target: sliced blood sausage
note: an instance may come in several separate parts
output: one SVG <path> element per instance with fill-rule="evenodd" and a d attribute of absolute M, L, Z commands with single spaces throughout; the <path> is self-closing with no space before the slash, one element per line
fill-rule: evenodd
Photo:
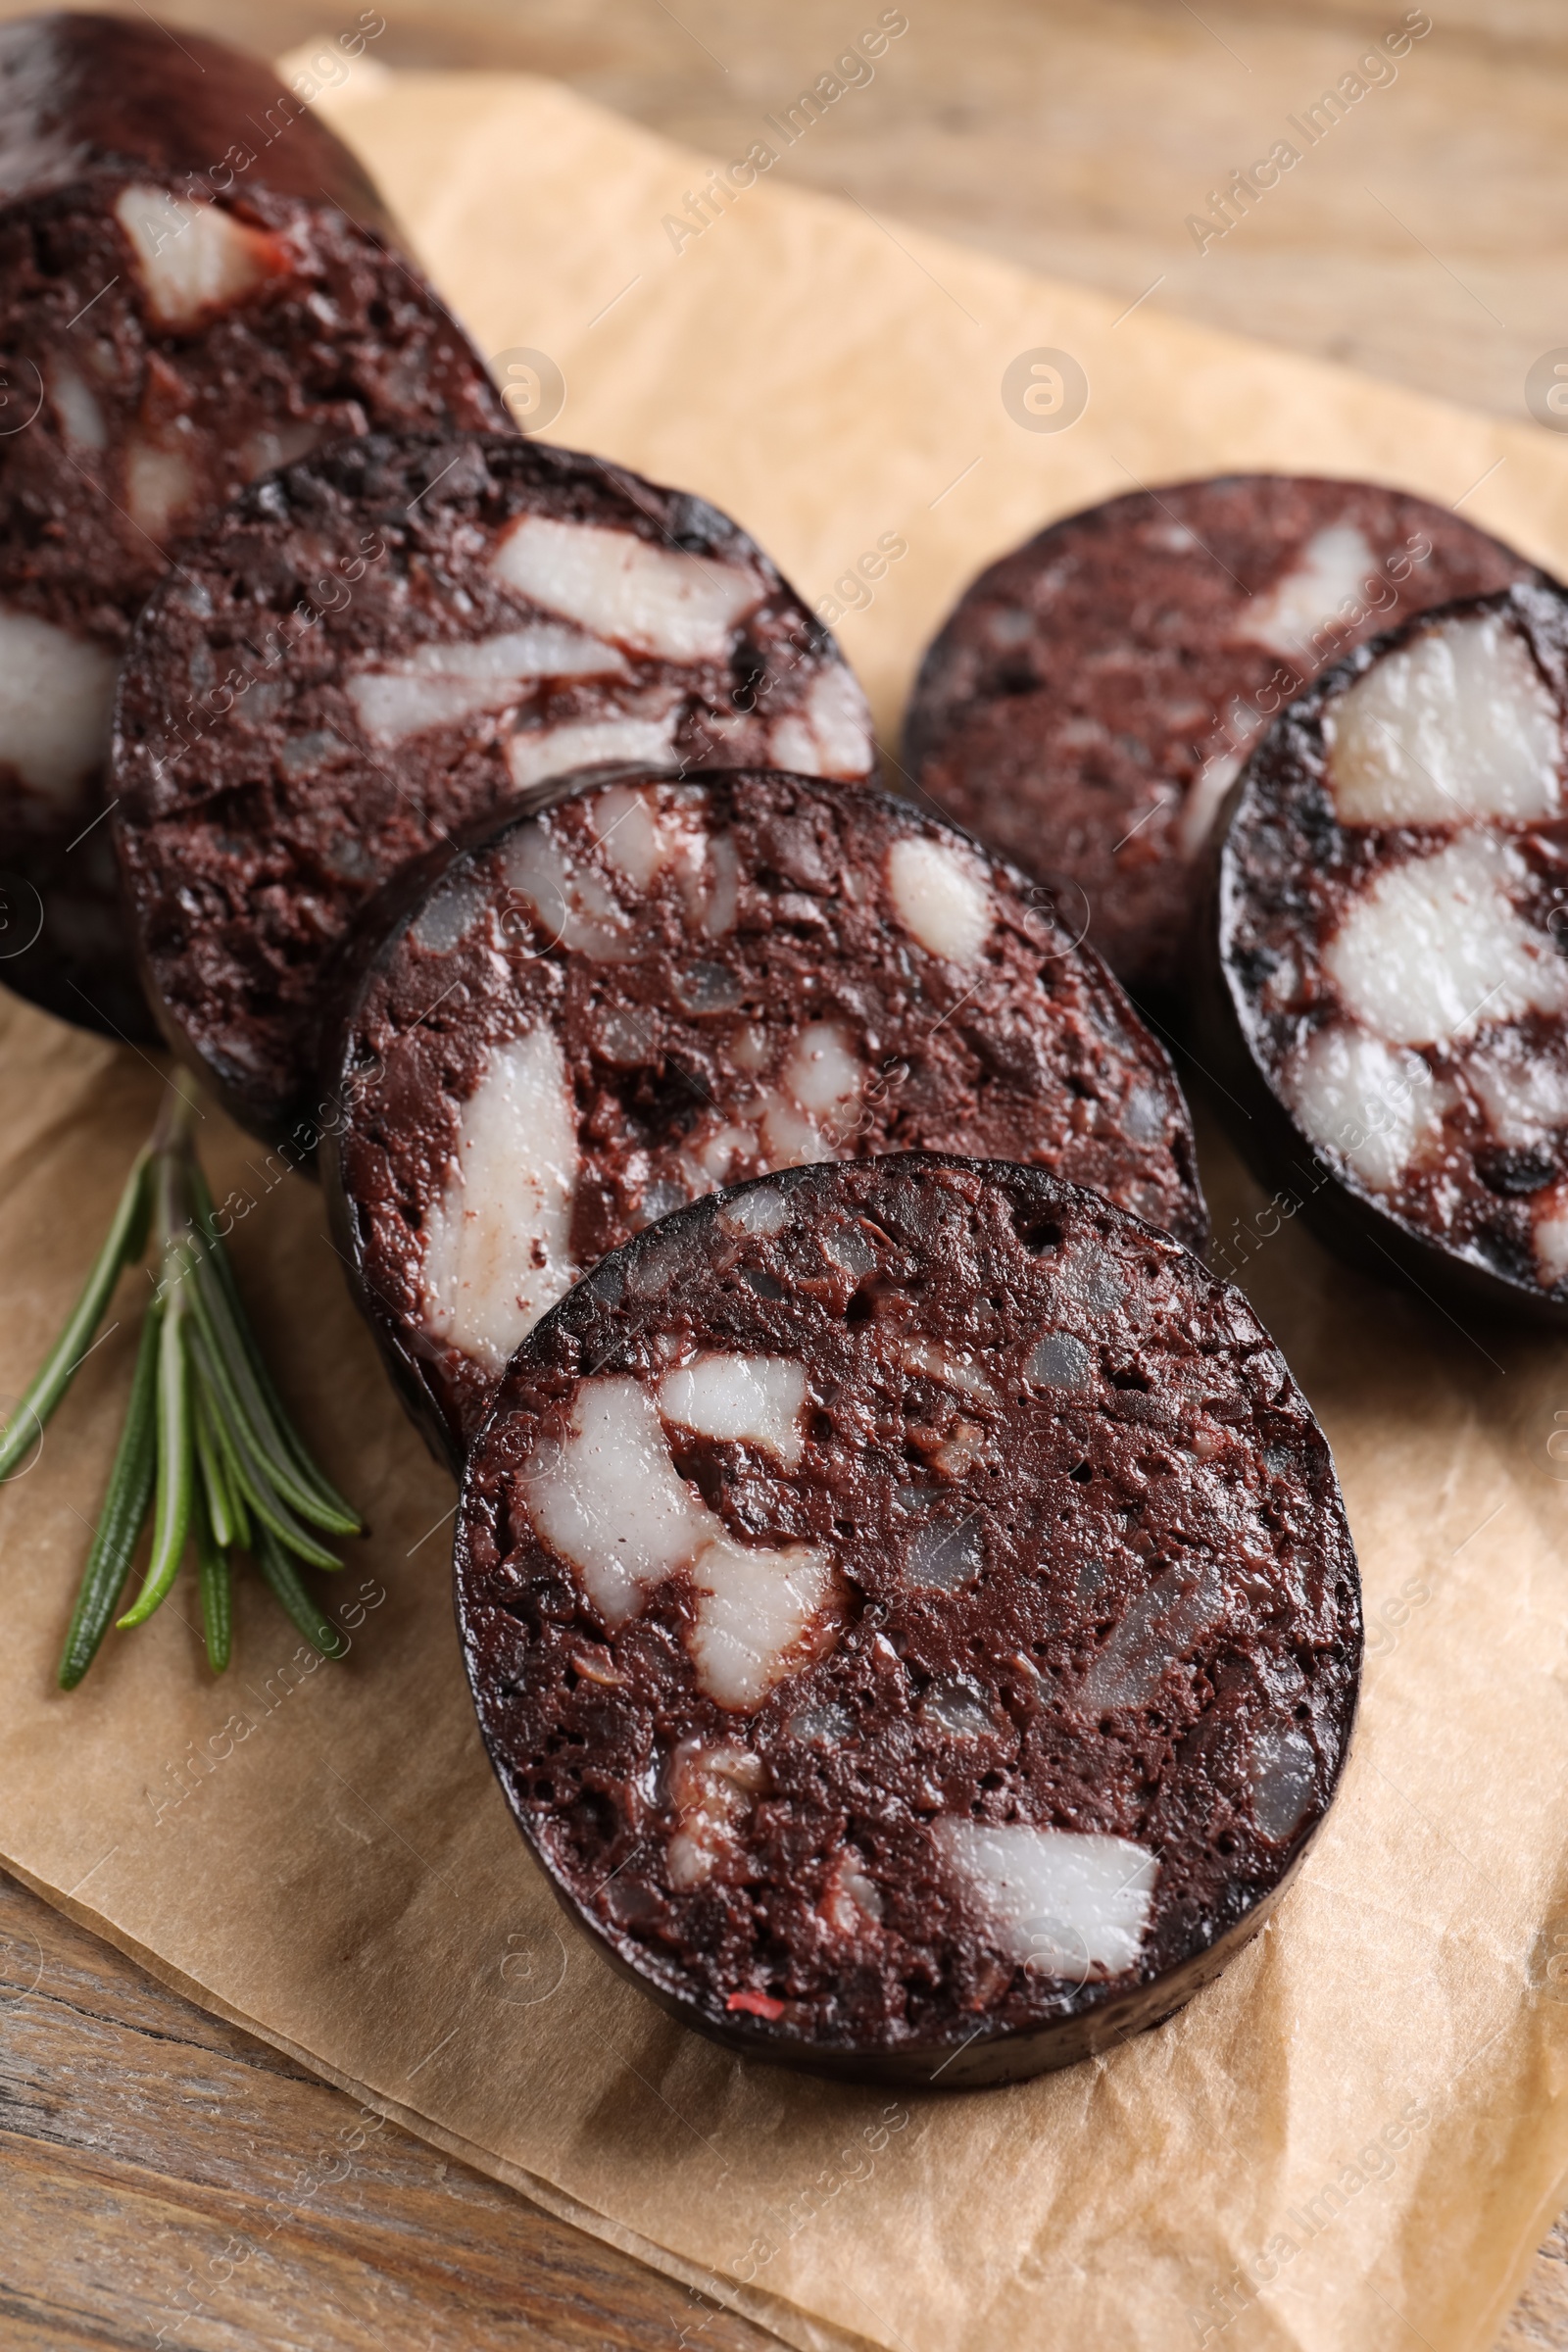
<path fill-rule="evenodd" d="M 850 781 L 864 779 L 872 760 L 868 709 L 832 640 L 748 535 L 709 505 L 596 460 L 515 437 L 370 438 L 310 458 L 243 497 L 154 596 L 131 643 L 119 709 L 114 772 L 121 857 L 144 954 L 172 1043 L 211 1078 L 242 1122 L 273 1134 L 309 1102 L 322 959 L 375 885 L 476 816 L 587 763 L 629 760 L 680 770 L 757 760 Z"/>
<path fill-rule="evenodd" d="M 1370 485 L 1289 476 L 1244 475 L 1128 494 L 1054 524 L 985 571 L 968 589 L 925 655 L 906 718 L 906 765 L 937 806 L 1044 879 L 1066 885 L 1094 943 L 1134 994 L 1177 985 L 1205 835 L 1252 742 L 1321 669 L 1354 644 L 1421 609 L 1543 576 L 1493 538 L 1422 499 Z"/>
<path fill-rule="evenodd" d="M 506 426 L 506 413 L 477 354 L 416 270 L 394 250 L 380 201 L 353 157 L 268 67 L 194 33 L 175 40 L 150 20 L 59 14 L 0 25 L 0 366 L 7 397 L 0 432 L 0 868 L 6 876 L 0 977 L 67 1018 L 147 1036 L 152 1031 L 120 917 L 102 780 L 116 669 L 135 612 L 166 567 L 171 543 L 209 521 L 245 483 L 325 440 L 376 426 Z"/>
<path fill-rule="evenodd" d="M 1049 1166 L 1200 1246 L 1206 1230 L 1187 1110 L 1167 1058 L 1095 957 L 1073 948 L 1020 875 L 900 801 L 782 774 L 737 773 L 676 783 L 631 774 L 582 786 L 407 888 L 398 916 L 359 979 L 323 1118 L 341 1245 L 404 1396 L 437 1444 L 461 1460 L 511 1354 L 536 1317 L 605 1251 L 692 1197 L 773 1167 L 920 1147 L 972 1152 Z"/>
<path fill-rule="evenodd" d="M 1559 1321 L 1568 1319 L 1568 821 L 1563 787 L 1568 688 L 1568 600 L 1559 590 L 1521 587 L 1426 615 L 1348 657 L 1278 720 L 1246 768 L 1218 860 L 1200 1018 L 1229 1099 L 1247 1110 L 1236 1139 L 1271 1184 L 1281 1184 L 1330 1238 L 1386 1278 L 1395 1262 L 1426 1291 Z"/>
<path fill-rule="evenodd" d="M 1080 2058 L 1168 2015 L 1255 1933 L 1331 1801 L 1351 1731 L 1361 1647 L 1357 1571 L 1327 1446 L 1283 1361 L 1241 1295 L 1139 1220 L 1037 1168 L 918 1153 L 791 1170 L 723 1192 L 668 1217 L 612 1252 L 522 1341 L 467 1465 L 458 1514 L 459 1627 L 484 1740 L 516 1820 L 568 1910 L 676 2016 L 743 2051 L 821 2070 L 950 2086 L 1015 2079 Z"/>

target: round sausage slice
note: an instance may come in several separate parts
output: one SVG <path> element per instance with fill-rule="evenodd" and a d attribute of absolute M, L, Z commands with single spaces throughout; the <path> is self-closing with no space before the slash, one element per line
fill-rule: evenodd
<path fill-rule="evenodd" d="M 240 1121 L 272 1135 L 309 1107 L 323 960 L 377 884 L 477 816 L 589 763 L 629 760 L 678 771 L 757 760 L 858 783 L 872 764 L 869 711 L 832 640 L 747 534 L 702 500 L 656 486 L 599 460 L 511 436 L 371 437 L 311 458 L 246 495 L 197 546 L 149 604 L 127 656 L 114 751 L 120 854 L 142 948 L 172 1043 L 212 1080 Z"/>
<path fill-rule="evenodd" d="M 1201 1016 L 1217 1072 L 1240 1107 L 1236 1140 L 1271 1185 L 1281 1185 L 1330 1239 L 1384 1278 L 1397 1264 L 1430 1296 L 1568 1321 L 1568 811 L 1563 791 L 1568 695 L 1568 597 L 1556 589 L 1522 587 L 1427 615 L 1350 656 L 1282 716 L 1249 763 L 1222 850 Z"/>
<path fill-rule="evenodd" d="M 970 586 L 925 655 L 907 716 L 905 762 L 934 804 L 1043 878 L 1066 884 L 1086 909 L 1089 937 L 1135 994 L 1178 985 L 1202 844 L 1252 742 L 1316 674 L 1354 644 L 1420 609 L 1542 575 L 1457 515 L 1409 495 L 1361 483 L 1249 474 L 1131 493 L 1056 523 L 989 568 Z"/>
<path fill-rule="evenodd" d="M 103 777 L 117 666 L 137 609 L 165 571 L 172 543 L 206 524 L 245 484 L 325 440 L 378 426 L 504 426 L 508 418 L 477 353 L 396 244 L 377 196 L 354 157 L 267 66 L 194 33 L 175 38 L 148 19 L 59 14 L 0 25 L 0 979 L 67 1018 L 125 1034 L 154 1036 L 119 908 Z"/>
<path fill-rule="evenodd" d="M 1102 2049 L 1177 2008 L 1258 1929 L 1325 1813 L 1346 1758 L 1361 1652 L 1357 1571 L 1326 1442 L 1247 1301 L 1163 1235 L 1039 1168 L 920 1154 L 785 1171 L 683 1209 L 615 1250 L 523 1340 L 468 1463 L 458 1514 L 459 1624 L 483 1736 L 516 1821 L 569 1912 L 675 2016 L 742 2051 L 826 2072 L 948 2087 L 1014 2080 Z"/>
<path fill-rule="evenodd" d="M 345 1256 L 402 1393 L 438 1446 L 461 1462 L 514 1349 L 531 1325 L 603 1253 L 692 1197 L 778 1166 L 921 1147 L 973 1152 L 1050 1166 L 1200 1245 L 1206 1227 L 1187 1111 L 1168 1060 L 1096 958 L 1072 948 L 1023 877 L 898 800 L 769 772 L 657 783 L 634 772 L 582 786 L 401 891 L 401 910 L 360 976 L 324 1110 L 327 1181 Z"/>

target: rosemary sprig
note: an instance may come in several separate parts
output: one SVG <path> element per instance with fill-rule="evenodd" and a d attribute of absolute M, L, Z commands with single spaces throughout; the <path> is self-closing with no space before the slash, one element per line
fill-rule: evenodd
<path fill-rule="evenodd" d="M 195 1098 L 182 1074 L 127 1179 L 111 1227 L 72 1313 L 0 1441 L 0 1481 L 15 1474 L 67 1391 L 103 1318 L 120 1273 L 156 1250 L 156 1280 L 140 1338 L 125 1420 L 59 1667 L 62 1688 L 79 1684 L 112 1622 L 126 1630 L 146 1621 L 171 1591 L 188 1546 L 195 1552 L 205 1646 L 213 1672 L 224 1671 L 231 1652 L 233 1554 L 247 1551 L 294 1626 L 327 1658 L 347 1646 L 305 1586 L 298 1563 L 334 1570 L 342 1563 L 314 1531 L 339 1537 L 360 1532 L 362 1521 L 314 1461 L 282 1406 L 249 1324 L 193 1143 Z M 151 1545 L 141 1585 L 130 1607 L 115 1619 L 131 1561 L 150 1516 Z"/>

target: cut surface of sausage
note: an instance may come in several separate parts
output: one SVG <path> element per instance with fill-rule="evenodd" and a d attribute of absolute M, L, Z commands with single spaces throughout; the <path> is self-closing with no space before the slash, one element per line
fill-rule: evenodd
<path fill-rule="evenodd" d="M 906 765 L 939 807 L 1040 876 L 1085 894 L 1091 940 L 1134 992 L 1176 988 L 1206 836 L 1250 750 L 1281 709 L 1353 645 L 1425 608 L 1541 576 L 1528 564 L 1454 514 L 1404 493 L 1352 482 L 1253 474 L 1132 493 L 1054 524 L 979 576 L 927 651 L 906 716 Z"/>
<path fill-rule="evenodd" d="M 944 2086 L 1015 2079 L 1089 2054 L 1166 2015 L 1257 1929 L 1331 1801 L 1351 1731 L 1361 1646 L 1357 1571 L 1327 1447 L 1288 1370 L 1245 1301 L 1165 1236 L 1038 1168 L 917 1153 L 781 1171 L 682 1209 L 609 1254 L 521 1343 L 465 1473 L 456 1548 L 460 1632 L 482 1731 L 508 1801 L 569 1912 L 676 2015 L 743 2050 L 800 2065 Z"/>
<path fill-rule="evenodd" d="M 310 1077 L 323 961 L 372 889 L 405 863 L 504 804 L 590 764 L 629 761 L 678 772 L 773 760 L 783 739 L 810 773 L 858 784 L 873 760 L 867 706 L 832 641 L 747 534 L 705 503 L 592 459 L 509 435 L 423 440 L 372 436 L 303 462 L 245 498 L 197 545 L 150 604 L 126 660 L 115 759 L 121 855 L 140 937 L 175 1045 L 209 1073 L 240 1119 L 269 1133 L 285 1126 Z M 663 854 L 634 811 L 612 838 L 612 873 Z M 571 940 L 624 919 L 590 894 L 564 917 Z"/>
<path fill-rule="evenodd" d="M 1217 926 L 1205 1015 L 1217 1049 L 1244 1080 L 1266 1088 L 1266 1115 L 1239 1139 L 1274 1170 L 1291 1146 L 1282 1111 L 1333 1180 L 1327 1201 L 1337 1231 L 1411 1268 L 1425 1287 L 1450 1287 L 1506 1308 L 1568 1316 L 1568 1256 L 1562 1248 L 1568 1190 L 1568 820 L 1563 792 L 1568 715 L 1568 599 L 1556 590 L 1524 587 L 1428 615 L 1342 663 L 1282 717 L 1249 765 L 1220 862 Z"/>
<path fill-rule="evenodd" d="M 629 772 L 582 784 L 409 887 L 391 929 L 370 948 L 327 1077 L 327 1180 L 345 1253 L 405 1396 L 446 1448 L 462 1457 L 511 1354 L 533 1323 L 604 1251 L 687 1200 L 771 1168 L 914 1148 L 972 1151 L 1052 1167 L 1200 1247 L 1206 1229 L 1186 1108 L 1168 1060 L 1093 955 L 1073 948 L 1021 875 L 900 800 L 768 772 L 661 782 Z M 717 1437 L 725 1415 L 785 1456 L 791 1441 L 779 1367 L 734 1365 L 683 1375 L 690 1427 Z M 984 1388 L 972 1366 L 953 1378 Z"/>
<path fill-rule="evenodd" d="M 67 1018 L 140 1037 L 155 1036 L 121 915 L 103 815 L 114 682 L 132 620 L 181 537 L 207 524 L 247 483 L 322 442 L 380 426 L 505 426 L 501 400 L 462 330 L 396 248 L 378 198 L 349 152 L 267 66 L 199 36 L 177 43 L 151 22 L 70 14 L 0 25 L 0 347 L 8 357 L 6 429 L 0 436 L 0 874 L 42 908 L 34 945 L 0 960 L 0 977 Z"/>

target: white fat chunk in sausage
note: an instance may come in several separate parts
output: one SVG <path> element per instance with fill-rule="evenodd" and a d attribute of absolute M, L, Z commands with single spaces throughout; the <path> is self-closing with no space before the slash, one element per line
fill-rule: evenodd
<path fill-rule="evenodd" d="M 75 450 L 99 452 L 108 446 L 108 424 L 98 398 L 75 368 L 63 359 L 56 359 L 51 366 L 50 386 L 53 403 L 67 441 Z"/>
<path fill-rule="evenodd" d="M 1515 850 L 1492 833 L 1471 829 L 1435 856 L 1406 859 L 1385 870 L 1354 899 L 1322 958 L 1344 1004 L 1364 1025 L 1392 1042 L 1412 1045 L 1442 1042 L 1470 1034 L 1478 1024 L 1512 1020 L 1532 1009 L 1552 1013 L 1568 1006 L 1568 961 L 1556 955 L 1550 936 L 1533 929 L 1517 912 L 1508 894 L 1529 886 L 1530 872 Z"/>
<path fill-rule="evenodd" d="M 900 1359 L 905 1369 L 913 1374 L 927 1376 L 950 1388 L 971 1396 L 989 1397 L 995 1395 L 991 1382 L 976 1365 L 961 1359 L 940 1344 L 922 1337 L 916 1337 L 904 1343 L 900 1349 Z"/>
<path fill-rule="evenodd" d="M 1464 1071 L 1486 1113 L 1489 1125 L 1502 1145 L 1524 1147 L 1540 1142 L 1548 1131 L 1568 1124 L 1568 1070 L 1532 1053 L 1516 1032 L 1503 1031 L 1470 1055 Z"/>
<path fill-rule="evenodd" d="M 671 764 L 679 711 L 677 700 L 662 710 L 562 724 L 552 728 L 522 728 L 511 738 L 506 751 L 512 781 L 521 790 L 579 769 L 615 760 L 661 767 Z"/>
<path fill-rule="evenodd" d="M 427 1329 L 498 1373 L 534 1321 L 569 1288 L 577 1273 L 569 1254 L 570 1216 L 578 1160 L 574 1103 L 560 1042 L 553 1028 L 540 1027 L 522 1038 L 491 1050 L 480 1083 L 463 1109 L 454 1173 L 427 1219 L 423 1276 Z"/>
<path fill-rule="evenodd" d="M 859 1938 L 881 1922 L 884 1915 L 884 1903 L 880 1888 L 866 1873 L 846 1855 L 837 1863 L 825 1893 L 823 1911 L 830 1924 L 845 1936 Z"/>
<path fill-rule="evenodd" d="M 726 658 L 736 624 L 761 600 L 763 585 L 754 572 L 717 560 L 659 546 L 626 531 L 525 514 L 509 528 L 492 556 L 490 567 L 495 576 L 545 609 L 560 613 L 636 653 L 680 662 Z"/>
<path fill-rule="evenodd" d="M 668 1422 L 711 1439 L 760 1445 L 788 1468 L 798 1463 L 804 1444 L 801 1423 L 807 1393 L 806 1367 L 795 1359 L 711 1352 L 665 1376 L 659 1391 L 660 1408 Z"/>
<path fill-rule="evenodd" d="M 961 1590 L 982 1572 L 985 1562 L 985 1532 L 981 1513 L 977 1509 L 958 1521 L 948 1515 L 933 1518 L 916 1528 L 906 1546 L 905 1565 L 909 1582 L 918 1587 L 951 1592 Z"/>
<path fill-rule="evenodd" d="M 564 625 L 543 622 L 481 639 L 422 644 L 400 660 L 361 669 L 344 682 L 363 728 L 370 741 L 389 748 L 429 729 L 480 713 L 503 710 L 547 678 L 625 676 L 628 666 L 616 650 Z"/>
<path fill-rule="evenodd" d="M 949 1436 L 930 1457 L 934 1466 L 956 1481 L 965 1479 L 974 1465 L 985 1457 L 989 1443 L 987 1432 L 981 1424 L 959 1419 L 955 1422 Z"/>
<path fill-rule="evenodd" d="M 798 1034 L 782 1073 L 784 1084 L 799 1105 L 808 1112 L 828 1111 L 858 1096 L 864 1073 L 863 1066 L 840 1029 L 832 1023 L 812 1023 Z"/>
<path fill-rule="evenodd" d="M 916 835 L 896 840 L 888 854 L 888 878 L 895 910 L 906 931 L 931 955 L 963 966 L 977 961 L 989 935 L 993 917 L 991 894 L 977 860 L 958 847 Z"/>
<path fill-rule="evenodd" d="M 731 1123 L 708 1134 L 694 1147 L 690 1155 L 702 1180 L 693 1187 L 694 1192 L 708 1191 L 730 1180 L 730 1172 L 737 1159 L 753 1159 L 760 1156 L 757 1132 L 745 1124 Z"/>
<path fill-rule="evenodd" d="M 1568 1278 L 1568 1184 L 1559 1184 L 1543 1192 L 1531 1202 L 1534 1250 L 1542 1283 L 1550 1290 Z"/>
<path fill-rule="evenodd" d="M 1335 1022 L 1315 1032 L 1287 1066 L 1283 1085 L 1300 1127 L 1312 1143 L 1343 1159 L 1371 1191 L 1386 1192 L 1396 1187 L 1418 1147 L 1441 1129 L 1430 1072 L 1418 1055 L 1390 1047 L 1358 1027 Z"/>
<path fill-rule="evenodd" d="M 952 1738 L 972 1741 L 996 1735 L 997 1725 L 980 1691 L 969 1684 L 956 1681 L 933 1683 L 926 1692 L 920 1706 L 921 1717 Z"/>
<path fill-rule="evenodd" d="M 0 608 L 0 762 L 9 763 L 29 787 L 65 808 L 106 754 L 118 662 L 113 653 L 31 614 Z"/>
<path fill-rule="evenodd" d="M 687 916 L 701 910 L 712 889 L 708 836 L 690 808 L 661 797 L 657 787 L 615 783 L 593 795 L 587 809 L 596 839 L 612 865 L 638 890 L 647 891 L 665 868 L 676 867 Z M 727 978 L 718 966 L 705 966 L 713 986 Z M 704 1003 L 692 1009 L 719 1009 L 724 1007 Z"/>
<path fill-rule="evenodd" d="M 424 952 L 449 955 L 466 935 L 485 908 L 485 897 L 475 880 L 460 875 L 449 877 L 424 905 L 410 926 L 409 937 Z"/>
<path fill-rule="evenodd" d="M 847 667 L 836 663 L 817 673 L 801 709 L 773 722 L 768 737 L 770 756 L 777 768 L 804 774 L 851 781 L 866 776 L 872 763 L 870 713 L 859 686 Z"/>
<path fill-rule="evenodd" d="M 761 1133 L 768 1160 L 776 1167 L 821 1164 L 839 1156 L 830 1140 L 820 1131 L 812 1118 L 782 1094 L 765 1090 L 758 1099 L 762 1104 Z"/>
<path fill-rule="evenodd" d="M 675 1470 L 653 1396 L 634 1379 L 614 1377 L 584 1381 L 573 1403 L 570 1434 L 564 1439 L 547 1438 L 536 1447 L 523 1472 L 524 1506 L 537 1535 L 580 1573 L 585 1590 L 608 1627 L 616 1628 L 635 1614 L 651 1589 L 723 1536 L 722 1526 Z"/>
<path fill-rule="evenodd" d="M 1307 651 L 1315 665 L 1318 657 L 1311 640 L 1341 613 L 1347 603 L 1359 608 L 1364 588 L 1377 568 L 1375 554 L 1362 533 L 1351 524 L 1325 526 L 1307 542 L 1296 566 L 1247 608 L 1237 633 L 1285 656 Z"/>
<path fill-rule="evenodd" d="M 1227 796 L 1248 756 L 1245 749 L 1210 758 L 1195 777 L 1176 824 L 1182 856 L 1190 861 L 1197 858 L 1209 837 Z"/>
<path fill-rule="evenodd" d="M 1224 1619 L 1227 1599 L 1219 1570 L 1211 1561 L 1197 1566 L 1171 1568 L 1135 1597 L 1091 1664 L 1075 1694 L 1076 1703 L 1088 1709 L 1142 1706 L 1155 1694 L 1167 1669 Z"/>
<path fill-rule="evenodd" d="M 689 1740 L 679 1743 L 671 1759 L 669 1790 L 678 1825 L 665 1852 L 669 1883 L 681 1891 L 708 1879 L 717 1861 L 732 1861 L 739 1851 L 739 1834 L 758 1794 L 765 1790 L 768 1775 L 760 1757 L 733 1745 Z"/>
<path fill-rule="evenodd" d="M 614 899 L 603 879 L 588 868 L 574 867 L 552 837 L 539 825 L 520 826 L 504 853 L 508 881 L 532 906 L 544 945 L 557 944 L 607 961 L 627 959 L 635 951 L 635 936 L 631 920 Z"/>
<path fill-rule="evenodd" d="M 319 425 L 310 418 L 258 427 L 244 443 L 241 452 L 247 478 L 254 480 L 263 474 L 293 464 L 316 447 L 323 436 Z"/>
<path fill-rule="evenodd" d="M 1316 1756 L 1310 1740 L 1299 1729 L 1265 1726 L 1253 1735 L 1249 1757 L 1249 1778 L 1253 1816 L 1264 1836 L 1276 1843 L 1285 1840 L 1298 1829 L 1311 1802 L 1316 1779 Z"/>
<path fill-rule="evenodd" d="M 664 862 L 668 849 L 656 805 L 648 792 L 629 786 L 614 786 L 594 797 L 589 816 L 597 840 L 612 863 L 637 888 L 646 892 Z"/>
<path fill-rule="evenodd" d="M 827 1745 L 840 1743 L 852 1736 L 855 1728 L 854 1717 L 846 1708 L 831 1703 L 824 1705 L 806 1708 L 790 1718 L 786 1728 L 790 1737 L 804 1743 Z"/>
<path fill-rule="evenodd" d="M 728 833 L 710 836 L 708 847 L 708 870 L 700 916 L 700 928 L 710 938 L 721 937 L 734 927 L 739 906 L 739 860 L 733 838 Z"/>
<path fill-rule="evenodd" d="M 1020 1824 L 992 1825 L 948 1815 L 933 1823 L 933 1840 L 949 1869 L 991 1919 L 1003 1953 L 1036 1973 L 1075 1984 L 1117 1976 L 1136 1963 L 1150 1916 L 1159 1867 L 1155 1855 L 1142 1844 L 1114 1836 L 1036 1828 Z"/>
<path fill-rule="evenodd" d="M 719 1211 L 719 1221 L 729 1230 L 756 1236 L 774 1237 L 789 1224 L 793 1213 L 785 1196 L 771 1187 L 756 1186 L 725 1204 Z"/>
<path fill-rule="evenodd" d="M 188 325 L 208 310 L 233 304 L 271 274 L 287 268 L 287 255 L 276 237 L 250 227 L 218 206 L 181 199 L 155 185 L 133 184 L 124 188 L 115 202 L 115 215 L 128 239 L 155 317 L 168 325 Z"/>
<path fill-rule="evenodd" d="M 775 1550 L 744 1548 L 725 1536 L 707 1546 L 694 1565 L 692 1575 L 698 1617 L 687 1638 L 700 1685 L 717 1704 L 731 1711 L 747 1711 L 759 1706 L 774 1684 L 812 1661 L 799 1645 L 829 1595 L 831 1579 L 826 1558 L 812 1547 L 796 1544 Z"/>
<path fill-rule="evenodd" d="M 1323 712 L 1329 782 L 1337 813 L 1347 825 L 1456 824 L 1480 816 L 1527 823 L 1556 814 L 1559 807 L 1563 750 L 1558 710 L 1523 638 L 1504 614 L 1495 612 L 1442 622 L 1377 662 Z"/>
<path fill-rule="evenodd" d="M 173 535 L 177 524 L 201 496 L 201 482 L 185 450 L 133 436 L 123 450 L 125 505 L 131 518 L 147 536 L 160 543 Z"/>

